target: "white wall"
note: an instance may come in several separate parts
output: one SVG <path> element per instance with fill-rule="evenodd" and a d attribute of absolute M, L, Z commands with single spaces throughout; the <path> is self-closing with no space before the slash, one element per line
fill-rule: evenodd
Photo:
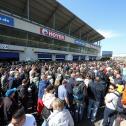
<path fill-rule="evenodd" d="M 12 45 L 4 44 L 0 43 L 0 49 L 7 51 L 11 50 L 14 51 L 19 52 L 19 60 L 22 61 L 31 60 L 33 61 L 38 59 L 38 53 L 47 52 L 47 53 L 51 53 L 53 54 L 52 59 L 54 62 L 56 57 L 55 56 L 56 52 L 58 54 L 66 54 L 65 59 L 65 60 L 72 61 L 73 59 L 73 55 L 84 55 L 86 56 L 85 60 L 89 60 L 89 56 L 96 56 L 98 55 L 90 54 L 84 54 L 72 52 L 61 51 L 55 50 L 44 49 L 36 48 L 28 47 L 20 46 Z"/>
<path fill-rule="evenodd" d="M 65 56 L 65 60 L 70 61 L 74 60 L 73 59 L 73 55 L 71 54 L 69 54 Z"/>
<path fill-rule="evenodd" d="M 26 47 L 25 48 L 24 52 L 21 52 L 20 55 L 20 61 L 26 61 L 30 60 L 33 61 L 38 59 L 38 57 L 36 53 L 34 53 L 34 48 Z"/>

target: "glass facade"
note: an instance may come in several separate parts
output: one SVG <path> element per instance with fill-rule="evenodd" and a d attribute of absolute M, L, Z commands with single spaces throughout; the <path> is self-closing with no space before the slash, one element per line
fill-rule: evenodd
<path fill-rule="evenodd" d="M 92 48 L 84 47 L 86 46 L 81 46 L 66 42 L 57 40 L 50 38 L 35 34 L 26 32 L 26 31 L 19 30 L 17 29 L 11 28 L 4 26 L 0 25 L 0 30 L 1 28 L 0 34 L 1 32 L 0 37 L 0 42 L 4 44 L 8 44 L 22 46 L 31 47 L 47 49 L 56 50 L 71 52 L 81 53 L 84 54 L 92 54 L 97 55 L 99 53 L 98 50 Z"/>

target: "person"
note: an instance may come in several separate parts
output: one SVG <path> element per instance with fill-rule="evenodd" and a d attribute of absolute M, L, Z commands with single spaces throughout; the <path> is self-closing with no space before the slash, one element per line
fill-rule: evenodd
<path fill-rule="evenodd" d="M 21 85 L 22 81 L 20 77 L 20 73 L 19 72 L 15 72 L 15 77 L 13 81 L 13 83 L 11 87 L 12 88 L 16 88 Z"/>
<path fill-rule="evenodd" d="M 121 126 L 126 126 L 126 120 L 125 120 L 121 122 L 120 125 Z"/>
<path fill-rule="evenodd" d="M 58 88 L 58 98 L 62 100 L 67 106 L 69 109 L 70 107 L 70 105 L 68 97 L 68 93 L 66 87 L 66 86 L 68 83 L 68 82 L 65 78 L 62 82 L 62 86 L 61 84 Z"/>
<path fill-rule="evenodd" d="M 4 121 L 3 123 L 4 118 L 3 105 L 3 97 L 0 97 L 0 125 L 4 125 Z"/>
<path fill-rule="evenodd" d="M 24 108 L 21 108 L 17 110 L 13 115 L 11 121 L 8 126 L 37 126 L 35 118 L 32 114 L 25 114 Z"/>
<path fill-rule="evenodd" d="M 125 82 L 126 80 L 126 64 L 124 64 L 124 67 L 122 69 L 122 78 Z"/>
<path fill-rule="evenodd" d="M 88 94 L 89 100 L 87 114 L 89 120 L 90 118 L 93 123 L 96 119 L 98 109 L 101 102 L 104 97 L 103 96 L 105 88 L 103 87 L 101 79 L 99 76 L 96 76 L 95 79 L 95 81 L 89 84 L 88 89 Z"/>
<path fill-rule="evenodd" d="M 105 108 L 104 113 L 103 126 L 112 126 L 115 118 L 116 108 L 117 110 L 117 105 L 119 98 L 119 94 L 116 90 L 116 88 L 117 88 L 115 84 L 110 84 L 109 87 L 108 93 L 106 94 L 105 99 Z"/>
<path fill-rule="evenodd" d="M 80 78 L 77 78 L 76 81 L 77 81 L 75 85 L 74 84 L 73 92 L 73 96 L 74 98 L 73 99 L 74 103 L 73 101 L 74 105 L 74 113 L 75 111 L 74 117 L 76 122 L 82 121 L 84 112 L 84 108 L 85 100 L 84 102 L 85 98 L 85 94 L 84 96 L 85 90 L 84 89 L 86 85 L 84 84 L 84 80 Z"/>
<path fill-rule="evenodd" d="M 54 86 L 53 85 L 49 85 L 45 90 L 45 92 L 42 99 L 43 103 L 47 108 L 47 109 L 51 111 L 52 109 L 52 103 L 55 99 L 56 98 L 54 92 Z M 42 126 L 47 126 L 47 122 L 44 118 L 44 123 L 43 121 Z"/>
<path fill-rule="evenodd" d="M 14 98 L 16 90 L 16 88 L 11 89 L 7 90 L 6 95 L 5 93 L 6 97 L 3 99 L 3 103 L 4 117 L 4 121 L 7 123 L 10 121 L 14 112 L 18 107 L 18 103 L 16 102 Z"/>
<path fill-rule="evenodd" d="M 15 79 L 14 76 L 14 71 L 11 71 L 9 76 L 8 79 L 8 85 L 9 89 L 11 89 L 13 85 L 14 79 Z"/>
<path fill-rule="evenodd" d="M 49 85 L 45 90 L 45 92 L 43 96 L 42 100 L 44 104 L 48 109 L 52 109 L 52 106 L 51 105 L 54 99 L 56 98 L 54 92 L 55 90 L 53 85 Z"/>
<path fill-rule="evenodd" d="M 47 77 L 44 73 L 42 76 L 41 74 L 41 79 L 39 83 L 38 96 L 38 98 L 42 99 L 43 95 L 44 95 L 44 91 L 49 84 L 47 78 Z"/>
<path fill-rule="evenodd" d="M 54 100 L 52 104 L 53 107 L 53 111 L 47 120 L 48 120 L 48 126 L 74 126 L 74 122 L 70 113 L 67 109 L 64 109 L 64 102 L 58 98 Z"/>
<path fill-rule="evenodd" d="M 68 98 L 71 106 L 73 102 L 73 88 L 76 83 L 75 74 L 76 73 L 72 73 L 70 78 L 68 80 L 68 84 L 66 85 L 66 89 L 68 93 Z"/>
<path fill-rule="evenodd" d="M 25 111 L 27 111 L 27 107 L 28 95 L 28 83 L 27 85 L 28 81 L 25 79 L 23 79 L 22 82 L 22 84 L 17 88 L 18 92 L 19 100 L 21 104 L 21 106 L 22 104 L 25 109 Z"/>

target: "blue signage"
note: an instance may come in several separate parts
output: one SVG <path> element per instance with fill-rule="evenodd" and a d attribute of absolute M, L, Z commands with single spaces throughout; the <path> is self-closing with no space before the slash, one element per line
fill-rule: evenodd
<path fill-rule="evenodd" d="M 78 45 L 83 46 L 85 45 L 83 41 L 79 40 L 75 40 L 74 43 Z"/>
<path fill-rule="evenodd" d="M 0 14 L 0 24 L 1 24 L 9 26 L 14 26 L 14 19 L 11 17 L 10 17 L 3 15 Z"/>

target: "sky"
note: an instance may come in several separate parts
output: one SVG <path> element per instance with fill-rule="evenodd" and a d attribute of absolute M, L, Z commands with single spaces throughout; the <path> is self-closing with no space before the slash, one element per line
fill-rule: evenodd
<path fill-rule="evenodd" d="M 100 33 L 105 37 L 105 39 L 101 41 L 101 49 L 104 51 L 113 51 L 113 55 L 123 54 L 125 53 L 126 55 L 126 0 L 58 0 L 59 2 L 67 8 L 73 13 L 80 18 L 85 22 L 96 30 Z"/>

